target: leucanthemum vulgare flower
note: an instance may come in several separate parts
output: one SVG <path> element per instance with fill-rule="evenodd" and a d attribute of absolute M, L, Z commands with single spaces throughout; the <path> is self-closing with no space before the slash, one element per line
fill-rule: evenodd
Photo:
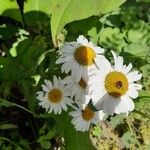
<path fill-rule="evenodd" d="M 108 113 L 110 115 L 122 113 L 126 113 L 128 116 L 128 112 L 133 110 L 135 106 L 132 100 L 133 97 L 133 99 L 138 97 L 138 90 L 141 90 L 142 86 L 141 84 L 136 83 L 136 81 L 140 80 L 142 76 L 138 71 L 131 71 L 132 67 L 132 66 L 131 62 L 128 66 L 124 65 L 123 64 L 123 57 L 119 56 L 117 56 L 112 50 L 112 54 L 114 59 L 114 64 L 112 67 L 109 61 L 105 61 L 105 64 L 99 64 L 101 69 L 101 70 L 94 71 L 93 76 L 90 80 L 89 83 L 89 89 L 91 93 L 90 93 L 96 105 L 95 106 L 98 110 L 103 109 L 104 113 Z"/>
<path fill-rule="evenodd" d="M 60 51 L 61 55 L 56 62 L 58 64 L 62 63 L 62 72 L 68 73 L 70 70 L 72 75 L 78 81 L 80 81 L 82 73 L 85 72 L 88 74 L 89 70 L 93 69 L 91 68 L 96 68 L 97 62 L 97 60 L 101 59 L 105 59 L 105 57 L 101 55 L 104 51 L 105 50 L 101 48 L 93 45 L 94 44 L 90 41 L 89 43 L 88 41 L 85 37 L 80 35 L 77 39 L 77 41 L 75 42 L 66 42 L 65 44 Z"/>
<path fill-rule="evenodd" d="M 103 111 L 93 111 L 89 105 L 85 103 L 84 104 L 78 103 L 77 102 L 78 107 L 74 107 L 75 110 L 69 113 L 69 115 L 73 117 L 72 121 L 71 122 L 74 126 L 77 131 L 81 131 L 84 132 L 89 130 L 91 124 L 95 124 L 96 126 L 96 124 L 104 119 L 105 119 L 105 113 L 104 115 Z"/>
<path fill-rule="evenodd" d="M 84 74 L 82 74 L 80 81 L 76 81 L 76 79 L 71 76 L 67 76 L 64 80 L 65 83 L 67 88 L 70 89 L 70 94 L 71 98 L 75 97 L 75 102 L 86 103 L 84 102 L 88 103 L 90 99 L 90 96 L 88 94 L 87 87 L 87 83 L 89 79 L 89 77 L 87 73 L 85 71 Z"/>
<path fill-rule="evenodd" d="M 61 114 L 62 110 L 62 109 L 66 111 L 68 110 L 67 105 L 73 106 L 72 105 L 73 101 L 68 97 L 70 94 L 68 90 L 65 85 L 65 84 L 60 78 L 60 77 L 53 76 L 53 84 L 52 82 L 48 80 L 44 80 L 45 84 L 42 84 L 43 91 L 41 91 L 37 92 L 38 96 L 37 95 L 37 99 L 39 99 L 39 105 L 46 109 L 47 112 L 50 113 L 53 111 L 56 114 Z"/>

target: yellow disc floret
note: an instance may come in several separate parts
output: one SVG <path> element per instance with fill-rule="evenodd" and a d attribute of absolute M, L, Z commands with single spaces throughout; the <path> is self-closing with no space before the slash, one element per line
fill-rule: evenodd
<path fill-rule="evenodd" d="M 91 48 L 84 46 L 82 46 L 80 47 L 75 50 L 74 56 L 76 61 L 80 64 L 84 66 L 89 66 L 93 64 L 94 64 L 94 59 L 96 56 L 96 55 L 95 51 Z"/>
<path fill-rule="evenodd" d="M 62 92 L 58 89 L 55 89 L 51 90 L 48 94 L 49 101 L 51 101 L 53 103 L 57 103 L 61 101 L 62 97 Z"/>
<path fill-rule="evenodd" d="M 93 110 L 92 112 L 92 108 L 91 110 L 89 106 L 86 106 L 84 110 L 82 112 L 82 116 L 84 120 L 89 121 L 90 120 L 94 117 L 95 113 Z"/>
<path fill-rule="evenodd" d="M 108 73 L 105 79 L 105 86 L 107 93 L 108 93 L 113 96 L 115 97 L 119 97 L 123 95 L 127 92 L 129 83 L 128 84 L 128 80 L 126 76 L 122 73 L 117 71 L 113 71 L 113 72 Z"/>
<path fill-rule="evenodd" d="M 85 89 L 87 85 L 85 81 L 81 78 L 78 84 L 79 84 L 79 86 L 83 89 Z"/>

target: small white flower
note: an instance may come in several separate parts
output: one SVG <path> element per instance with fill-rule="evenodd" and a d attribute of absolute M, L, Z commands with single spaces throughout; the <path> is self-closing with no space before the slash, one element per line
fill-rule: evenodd
<path fill-rule="evenodd" d="M 107 114 L 113 115 L 114 113 L 118 114 L 122 113 L 126 113 L 128 116 L 128 112 L 133 110 L 135 106 L 131 98 L 137 98 L 138 96 L 138 91 L 142 88 L 141 84 L 134 83 L 142 78 L 142 74 L 137 73 L 139 72 L 137 71 L 131 71 L 132 67 L 132 66 L 131 62 L 128 66 L 124 65 L 123 64 L 123 57 L 119 56 L 117 56 L 112 50 L 112 52 L 114 59 L 114 66 L 111 66 L 110 62 L 105 60 L 105 64 L 103 64 L 99 63 L 98 66 L 102 69 L 98 71 L 94 71 L 93 76 L 90 80 L 89 83 L 89 90 L 92 98 L 96 106 L 95 106 L 98 110 L 103 109 L 104 113 L 109 113 Z"/>
<path fill-rule="evenodd" d="M 88 41 L 84 36 L 80 35 L 77 39 L 77 42 L 66 42 L 65 44 L 60 51 L 61 53 L 61 55 L 56 62 L 57 64 L 62 63 L 63 63 L 62 68 L 62 72 L 68 73 L 70 70 L 72 75 L 78 81 L 80 81 L 81 77 L 83 73 L 89 74 L 89 71 L 94 68 L 96 68 L 97 60 L 98 59 L 104 59 L 105 57 L 101 55 L 100 54 L 104 52 L 104 49 L 101 48 L 93 45 L 94 44 L 90 41 L 89 43 Z"/>
<path fill-rule="evenodd" d="M 70 89 L 70 94 L 71 98 L 75 97 L 75 102 L 86 103 L 84 102 L 88 103 L 90 99 L 90 96 L 88 94 L 87 87 L 87 83 L 89 79 L 89 78 L 88 74 L 84 73 L 86 74 L 83 74 L 80 80 L 81 81 L 76 81 L 76 79 L 71 76 L 67 76 L 64 80 L 65 84 L 66 82 L 66 87 L 67 87 L 69 91 Z"/>
<path fill-rule="evenodd" d="M 62 109 L 66 111 L 68 110 L 67 105 L 73 106 L 72 105 L 73 101 L 68 97 L 70 94 L 66 87 L 65 86 L 64 82 L 62 81 L 60 77 L 53 76 L 53 84 L 52 82 L 48 80 L 44 80 L 45 84 L 42 85 L 43 91 L 41 91 L 37 92 L 38 96 L 37 95 L 37 99 L 39 99 L 39 105 L 46 109 L 47 112 L 50 113 L 51 113 L 53 110 L 55 114 L 61 114 L 62 110 Z"/>
<path fill-rule="evenodd" d="M 95 126 L 98 122 L 103 120 L 105 115 L 103 112 L 104 111 L 93 111 L 88 105 L 84 104 L 79 104 L 78 102 L 78 107 L 74 107 L 75 110 L 69 113 L 69 116 L 70 114 L 73 118 L 71 122 L 74 126 L 77 131 L 81 131 L 84 132 L 89 130 L 91 124 L 95 124 Z"/>

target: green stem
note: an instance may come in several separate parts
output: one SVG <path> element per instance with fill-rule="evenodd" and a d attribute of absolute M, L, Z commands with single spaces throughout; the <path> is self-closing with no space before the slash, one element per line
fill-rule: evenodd
<path fill-rule="evenodd" d="M 39 116 L 31 111 L 22 106 L 15 103 L 14 102 L 14 106 L 15 106 L 29 113 L 38 118 L 39 118 Z"/>
<path fill-rule="evenodd" d="M 126 118 L 126 122 L 129 128 L 131 135 L 133 135 L 133 131 L 128 118 Z"/>
<path fill-rule="evenodd" d="M 138 99 L 149 98 L 150 98 L 150 96 L 142 96 L 138 97 Z"/>
<path fill-rule="evenodd" d="M 22 148 L 18 145 L 10 140 L 10 139 L 4 137 L 0 137 L 0 140 L 6 141 L 10 143 L 21 150 L 23 150 L 23 148 Z"/>
<path fill-rule="evenodd" d="M 38 115 L 31 111 L 22 106 L 12 102 L 2 99 L 0 99 L 0 101 L 3 101 L 1 102 L 5 104 L 6 102 L 6 107 L 10 107 L 14 107 L 14 106 L 19 108 L 33 115 L 34 117 L 39 118 L 40 118 Z M 5 105 L 4 104 L 4 106 L 5 106 Z M 7 105 L 8 105 L 9 106 L 7 106 Z"/>

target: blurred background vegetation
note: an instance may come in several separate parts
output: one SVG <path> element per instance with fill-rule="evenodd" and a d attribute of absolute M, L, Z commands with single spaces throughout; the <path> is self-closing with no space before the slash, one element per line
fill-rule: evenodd
<path fill-rule="evenodd" d="M 94 149 L 103 150 L 118 150 L 123 149 L 150 150 L 150 33 L 150 0 L 58 0 L 0 0 L 0 150 L 30 150 L 34 149 L 39 150 L 49 149 L 82 150 L 90 150 Z M 142 78 L 143 89 L 140 93 L 139 97 L 134 101 L 136 105 L 135 110 L 127 117 L 123 114 L 110 117 L 104 122 L 92 127 L 89 133 L 76 132 L 70 122 L 70 118 L 67 112 L 59 115 L 48 114 L 37 105 L 36 94 L 42 84 L 44 79 L 51 79 L 54 74 L 58 76 L 66 76 L 60 72 L 60 66 L 55 64 L 55 61 L 58 56 L 57 51 L 62 44 L 66 41 L 76 40 L 77 37 L 83 34 L 94 43 L 106 49 L 106 57 L 111 60 L 110 50 L 114 50 L 125 58 L 125 63 L 133 63 L 134 67 L 143 73 L 143 80 Z"/>

